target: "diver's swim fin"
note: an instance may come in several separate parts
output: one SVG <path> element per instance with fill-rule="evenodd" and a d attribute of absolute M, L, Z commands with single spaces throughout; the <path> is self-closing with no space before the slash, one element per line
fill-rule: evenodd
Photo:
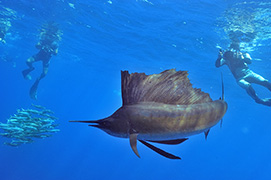
<path fill-rule="evenodd" d="M 262 99 L 263 103 L 262 104 L 267 106 L 271 106 L 271 98 L 266 98 Z"/>
<path fill-rule="evenodd" d="M 271 98 L 266 98 L 262 99 L 259 99 L 255 100 L 255 102 L 263 105 L 270 106 L 271 106 Z"/>
<path fill-rule="evenodd" d="M 39 83 L 40 80 L 38 78 L 32 86 L 29 93 L 31 98 L 35 100 L 37 100 L 37 90 Z"/>
<path fill-rule="evenodd" d="M 30 68 L 22 71 L 23 77 L 27 80 L 31 80 L 32 78 L 29 74 L 30 72 L 34 70 L 34 68 Z"/>

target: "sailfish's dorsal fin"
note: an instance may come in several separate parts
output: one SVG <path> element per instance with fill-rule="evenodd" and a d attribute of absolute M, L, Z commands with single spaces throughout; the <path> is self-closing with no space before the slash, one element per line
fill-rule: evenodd
<path fill-rule="evenodd" d="M 169 104 L 174 104 L 185 105 L 201 103 L 208 102 L 212 101 L 208 93 L 204 93 L 199 89 L 193 88 L 188 77 L 188 73 L 185 71 L 176 71 L 175 69 L 172 69 L 161 72 L 160 74 L 147 75 L 144 73 L 133 73 L 131 74 L 127 71 L 121 71 L 121 77 L 122 95 L 123 105 L 135 104 L 141 102 L 155 102 Z"/>

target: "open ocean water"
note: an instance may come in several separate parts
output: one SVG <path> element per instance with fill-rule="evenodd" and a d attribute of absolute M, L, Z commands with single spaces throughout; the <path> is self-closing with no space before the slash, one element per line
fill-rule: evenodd
<path fill-rule="evenodd" d="M 22 108 L 31 108 L 32 103 L 44 106 L 55 112 L 57 127 L 60 131 L 47 138 L 41 139 L 36 138 L 33 143 L 23 144 L 15 148 L 4 144 L 9 138 L 0 137 L 0 180 L 66 180 L 109 179 L 180 179 L 184 180 L 211 179 L 251 179 L 266 180 L 271 178 L 270 136 L 271 118 L 271 107 L 256 104 L 236 82 L 228 68 L 224 66 L 218 69 L 214 65 L 218 52 L 218 46 L 226 49 L 230 42 L 228 31 L 238 29 L 245 34 L 253 33 L 257 35 L 242 45 L 243 50 L 250 53 L 253 61 L 249 68 L 271 81 L 270 41 L 271 33 L 271 1 L 210 0 L 71 0 L 0 0 L 0 18 L 8 20 L 11 25 L 5 37 L 6 43 L 0 43 L 0 122 L 6 123 L 8 118 Z M 169 160 L 155 153 L 141 144 L 137 144 L 141 158 L 136 157 L 130 147 L 128 139 L 116 138 L 86 124 L 72 123 L 68 120 L 95 120 L 109 116 L 122 105 L 121 92 L 120 71 L 141 72 L 148 74 L 158 73 L 171 68 L 188 71 L 190 80 L 194 87 L 200 88 L 214 99 L 221 97 L 221 81 L 220 72 L 223 72 L 226 98 L 228 109 L 223 119 L 222 127 L 218 124 L 212 128 L 206 141 L 203 133 L 189 137 L 189 140 L 179 145 L 158 145 L 160 148 L 180 156 L 183 160 Z M 29 90 L 34 81 L 26 81 L 21 73 L 26 67 L 25 60 L 39 51 L 34 46 L 39 40 L 39 29 L 45 23 L 52 21 L 57 22 L 63 33 L 57 56 L 52 56 L 48 74 L 39 84 L 37 101 L 29 98 Z M 255 88 L 261 97 L 271 97 L 271 93 L 265 89 L 257 86 Z M 40 73 L 42 64 L 40 62 L 33 64 L 36 68 L 32 75 L 34 80 Z"/>

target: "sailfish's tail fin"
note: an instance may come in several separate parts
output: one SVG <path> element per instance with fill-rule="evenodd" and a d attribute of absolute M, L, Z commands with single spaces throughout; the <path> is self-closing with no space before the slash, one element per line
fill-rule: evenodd
<path fill-rule="evenodd" d="M 221 99 L 224 100 L 225 99 L 224 92 L 224 86 L 223 77 L 223 73 L 221 71 L 221 75 L 222 89 L 222 95 Z"/>
<path fill-rule="evenodd" d="M 223 74 L 221 71 L 221 75 L 222 89 L 222 95 L 220 99 L 224 101 L 225 97 L 224 92 L 224 83 L 223 78 Z M 222 127 L 223 121 L 223 119 L 221 119 L 220 122 L 220 127 Z"/>

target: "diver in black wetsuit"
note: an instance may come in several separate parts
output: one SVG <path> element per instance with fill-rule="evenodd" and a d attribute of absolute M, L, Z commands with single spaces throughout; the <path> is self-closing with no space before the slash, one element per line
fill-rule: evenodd
<path fill-rule="evenodd" d="M 249 54 L 247 53 L 241 53 L 240 51 L 239 42 L 232 42 L 232 43 L 229 48 L 225 52 L 221 50 L 220 51 L 218 57 L 215 63 L 215 66 L 218 67 L 225 65 L 227 65 L 235 78 L 239 86 L 240 86 L 245 89 L 248 94 L 254 99 L 256 103 L 262 104 L 267 106 L 271 106 L 271 98 L 267 98 L 263 99 L 259 98 L 252 86 L 251 83 L 259 84 L 260 85 L 265 87 L 271 91 L 271 83 L 267 80 L 266 79 L 250 70 L 247 64 L 251 64 L 251 60 L 252 60 Z"/>
<path fill-rule="evenodd" d="M 38 85 L 40 80 L 45 77 L 48 72 L 48 71 L 50 60 L 53 55 L 57 55 L 58 51 L 58 43 L 61 39 L 61 32 L 58 28 L 58 25 L 55 23 L 49 23 L 43 26 L 45 27 L 41 30 L 40 37 L 40 41 L 36 44 L 36 48 L 40 50 L 38 53 L 27 59 L 26 64 L 27 64 L 29 68 L 22 71 L 22 73 L 25 79 L 31 80 L 32 79 L 29 73 L 34 70 L 33 63 L 38 61 L 42 61 L 43 65 L 43 70 L 41 74 L 37 79 L 33 85 L 30 90 L 30 94 L 31 98 L 36 99 L 37 99 L 37 92 Z"/>

